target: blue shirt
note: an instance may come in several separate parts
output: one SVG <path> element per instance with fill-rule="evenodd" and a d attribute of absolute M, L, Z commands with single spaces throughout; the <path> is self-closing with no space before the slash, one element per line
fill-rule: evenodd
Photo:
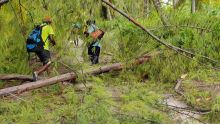
<path fill-rule="evenodd" d="M 96 25 L 95 24 L 91 24 L 88 28 L 88 31 L 86 31 L 90 34 L 94 32 L 98 29 Z M 99 39 L 95 39 L 97 40 L 93 42 L 96 42 L 91 46 L 97 47 L 95 46 L 101 47 L 100 40 Z"/>
<path fill-rule="evenodd" d="M 90 35 L 93 31 L 94 32 L 98 29 L 96 25 L 92 24 L 90 26 L 89 24 L 88 31 L 87 31 Z"/>
<path fill-rule="evenodd" d="M 95 46 L 100 47 L 101 47 L 100 41 L 102 40 L 97 39 L 93 45 L 91 46 L 97 47 Z"/>

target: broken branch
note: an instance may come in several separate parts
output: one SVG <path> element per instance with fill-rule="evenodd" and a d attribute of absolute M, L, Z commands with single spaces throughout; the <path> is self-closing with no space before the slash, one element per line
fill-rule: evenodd
<path fill-rule="evenodd" d="M 162 40 L 151 32 L 151 31 L 143 26 L 131 17 L 124 12 L 118 9 L 112 4 L 109 2 L 105 0 L 102 0 L 102 2 L 103 2 L 109 6 L 114 10 L 116 11 L 122 15 L 134 24 L 140 28 L 153 38 L 155 41 L 163 45 L 172 50 L 182 53 L 188 54 L 192 56 L 193 57 L 197 55 L 197 54 L 194 53 L 178 47 L 172 45 Z M 205 59 L 210 61 L 211 62 L 215 63 L 219 63 L 218 61 L 213 59 L 206 56 L 201 55 L 201 57 Z"/>

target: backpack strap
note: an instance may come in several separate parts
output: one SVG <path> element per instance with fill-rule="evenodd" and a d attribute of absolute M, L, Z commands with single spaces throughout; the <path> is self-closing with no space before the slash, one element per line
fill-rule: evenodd
<path fill-rule="evenodd" d="M 45 42 L 43 40 L 42 35 L 42 31 L 43 27 L 47 26 L 49 24 L 44 23 L 40 25 L 40 29 L 41 27 L 40 31 L 41 41 L 45 44 L 48 38 L 47 38 Z"/>
<path fill-rule="evenodd" d="M 99 28 L 95 25 L 94 24 L 90 25 L 93 27 L 94 31 L 95 31 Z"/>

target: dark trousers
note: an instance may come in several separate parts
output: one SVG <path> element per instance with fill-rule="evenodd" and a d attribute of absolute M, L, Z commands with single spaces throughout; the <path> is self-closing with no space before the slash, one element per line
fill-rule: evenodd
<path fill-rule="evenodd" d="M 93 46 L 93 43 L 89 45 L 88 48 L 88 54 L 92 63 L 92 64 L 96 64 L 99 63 L 100 48 L 99 46 Z"/>
<path fill-rule="evenodd" d="M 29 54 L 30 52 L 35 53 L 36 53 L 36 54 L 40 60 L 43 64 L 44 65 L 46 65 L 50 60 L 51 56 L 50 55 L 50 51 L 46 50 L 42 48 L 35 47 L 34 49 L 30 50 L 28 50 Z"/>
<path fill-rule="evenodd" d="M 40 60 L 43 64 L 44 65 L 45 65 L 49 62 L 51 57 L 50 56 L 50 52 L 47 50 L 40 50 L 42 51 L 35 52 L 39 58 Z"/>

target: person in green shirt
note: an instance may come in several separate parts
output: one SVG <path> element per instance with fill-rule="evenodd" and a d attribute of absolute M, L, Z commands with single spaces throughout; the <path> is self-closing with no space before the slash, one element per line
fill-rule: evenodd
<path fill-rule="evenodd" d="M 50 58 L 51 58 L 49 48 L 51 42 L 53 46 L 57 44 L 56 43 L 54 39 L 54 33 L 53 29 L 51 25 L 52 21 L 51 17 L 45 17 L 43 20 L 43 24 L 41 24 L 42 28 L 42 30 L 41 34 L 42 40 L 44 44 L 44 49 L 39 50 L 35 52 L 39 58 L 40 60 L 43 64 L 43 66 L 38 70 L 33 72 L 33 78 L 35 81 L 38 80 L 38 75 L 39 75 L 43 72 L 47 70 L 51 63 Z"/>

